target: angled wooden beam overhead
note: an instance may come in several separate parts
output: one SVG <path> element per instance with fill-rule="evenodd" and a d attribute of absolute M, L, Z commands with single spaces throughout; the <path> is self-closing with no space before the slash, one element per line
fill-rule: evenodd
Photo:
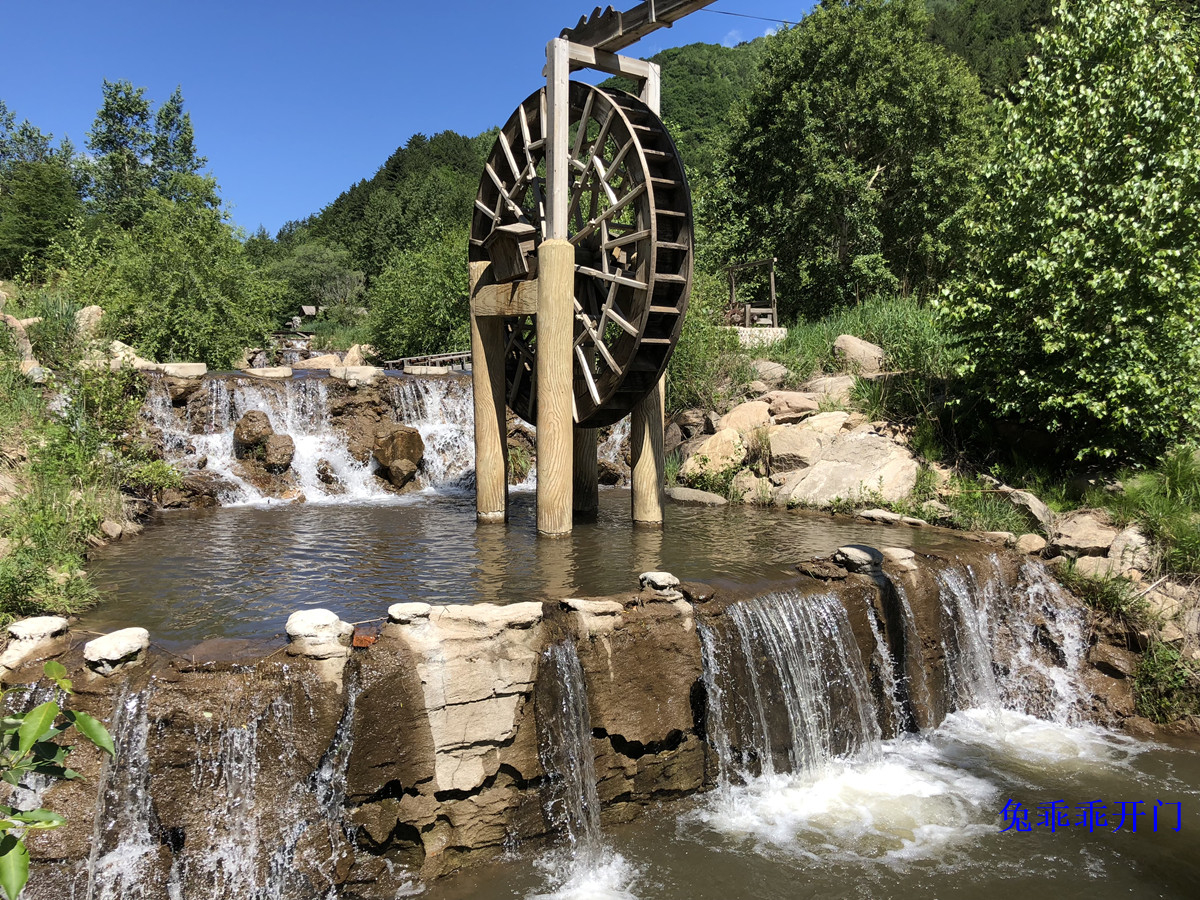
<path fill-rule="evenodd" d="M 693 12 L 712 4 L 715 0 L 647 0 L 624 13 L 609 6 L 603 9 L 596 7 L 590 17 L 584 16 L 574 28 L 564 29 L 560 36 L 574 43 L 613 53 L 631 45 L 643 37 L 660 28 L 669 27 L 675 22 Z"/>

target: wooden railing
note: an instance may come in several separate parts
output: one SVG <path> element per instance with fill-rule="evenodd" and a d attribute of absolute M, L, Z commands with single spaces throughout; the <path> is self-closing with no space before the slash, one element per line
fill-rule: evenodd
<path fill-rule="evenodd" d="M 471 355 L 468 351 L 456 353 L 425 355 L 385 361 L 383 365 L 385 369 L 397 369 L 401 370 L 411 367 L 422 366 L 464 370 L 470 366 Z"/>

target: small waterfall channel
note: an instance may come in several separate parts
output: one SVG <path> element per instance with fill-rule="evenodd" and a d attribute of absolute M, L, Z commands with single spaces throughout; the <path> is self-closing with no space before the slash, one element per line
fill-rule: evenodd
<path fill-rule="evenodd" d="M 151 379 L 142 413 L 148 435 L 161 449 L 163 458 L 185 474 L 214 480 L 221 506 L 260 506 L 303 499 L 311 503 L 365 503 L 394 501 L 397 497 L 376 474 L 379 468 L 368 447 L 355 446 L 354 432 L 373 432 L 375 422 L 385 420 L 417 429 L 426 449 L 415 484 L 426 493 L 467 494 L 474 485 L 473 394 L 470 379 L 459 377 L 392 376 L 381 378 L 377 387 L 350 389 L 335 379 L 309 375 L 275 381 L 239 375 L 213 375 L 182 395 L 177 384 L 159 376 Z M 273 432 L 290 437 L 295 445 L 286 490 L 270 493 L 252 479 L 235 455 L 234 429 L 238 421 L 251 410 L 266 414 Z M 619 471 L 628 441 L 627 420 L 609 430 L 599 448 L 600 457 Z M 536 475 L 532 469 L 517 489 L 532 488 Z M 534 429 L 520 426 L 530 436 Z"/>

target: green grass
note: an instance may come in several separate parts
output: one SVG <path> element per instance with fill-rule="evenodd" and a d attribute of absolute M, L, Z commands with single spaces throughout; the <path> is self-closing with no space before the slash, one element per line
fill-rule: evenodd
<path fill-rule="evenodd" d="M 369 330 L 365 319 L 351 323 L 328 320 L 319 320 L 311 324 L 313 350 L 339 350 L 344 351 L 357 344 L 369 344 Z"/>
<path fill-rule="evenodd" d="M 1090 607 L 1130 626 L 1141 628 L 1150 624 L 1150 616 L 1146 602 L 1138 594 L 1134 585 L 1123 579 L 1098 579 L 1079 574 L 1073 566 L 1059 569 L 1057 573 L 1060 582 Z"/>
<path fill-rule="evenodd" d="M 1138 713 L 1161 725 L 1189 715 L 1200 715 L 1200 666 L 1184 658 L 1176 648 L 1164 643 L 1156 642 L 1142 655 L 1135 677 L 1136 708 Z"/>

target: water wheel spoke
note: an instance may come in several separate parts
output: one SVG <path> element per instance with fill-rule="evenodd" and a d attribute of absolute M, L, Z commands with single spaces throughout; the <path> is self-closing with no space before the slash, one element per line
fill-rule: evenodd
<path fill-rule="evenodd" d="M 508 138 L 503 129 L 501 129 L 498 135 L 498 142 L 513 175 L 519 184 L 524 179 L 525 174 L 528 170 L 528 166 L 519 166 L 512 151 Z"/>
<path fill-rule="evenodd" d="M 618 272 L 609 272 L 589 267 L 578 266 L 577 273 L 610 281 L 616 284 L 644 291 L 648 286 L 646 282 L 629 277 L 630 273 L 625 269 Z"/>
<path fill-rule="evenodd" d="M 638 184 L 628 193 L 618 201 L 598 216 L 590 220 L 584 228 L 570 239 L 576 244 L 590 236 L 603 221 L 610 220 L 621 212 L 634 201 L 646 192 L 646 184 L 643 182 Z"/>
<path fill-rule="evenodd" d="M 523 209 L 516 203 L 499 177 L 493 168 L 490 163 L 485 166 L 485 170 L 489 177 L 491 178 L 510 211 L 516 216 L 519 222 L 526 224 L 531 224 L 528 219 Z"/>
<path fill-rule="evenodd" d="M 596 94 L 589 92 L 581 114 L 574 144 L 570 152 L 571 160 L 579 159 L 587 133 L 589 123 Z"/>
<path fill-rule="evenodd" d="M 582 346 L 576 345 L 575 352 L 578 362 L 589 392 L 594 402 L 599 406 L 602 402 L 600 395 L 583 350 Z"/>
<path fill-rule="evenodd" d="M 625 234 L 615 238 L 609 238 L 602 241 L 601 248 L 606 251 L 617 248 L 623 247 L 631 243 L 635 243 L 649 238 L 651 233 L 648 229 L 643 229 L 638 231 Z M 610 228 L 622 225 L 624 223 L 611 223 L 606 227 Z"/>

